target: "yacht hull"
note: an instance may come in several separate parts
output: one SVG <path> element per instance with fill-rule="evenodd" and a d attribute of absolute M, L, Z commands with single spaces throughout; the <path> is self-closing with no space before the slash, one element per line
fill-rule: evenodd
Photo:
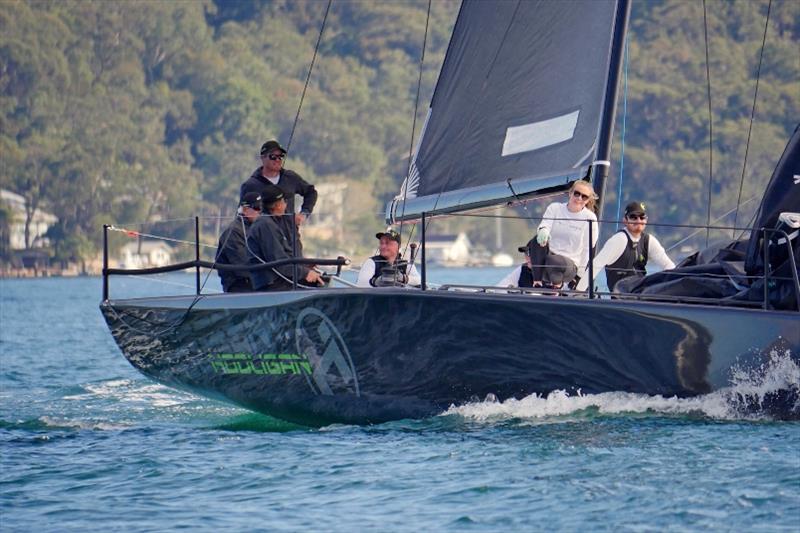
<path fill-rule="evenodd" d="M 800 324 L 797 313 L 623 300 L 592 300 L 524 295 L 394 289 L 339 289 L 327 291 L 210 295 L 106 301 L 100 305 L 113 336 L 128 361 L 144 375 L 165 384 L 300 424 L 373 423 L 405 418 L 420 418 L 443 412 L 447 407 L 483 399 L 491 393 L 500 400 L 563 390 L 572 394 L 616 391 L 680 397 L 699 395 L 730 386 L 734 370 L 759 368 L 777 354 L 789 354 L 797 364 L 800 351 Z"/>

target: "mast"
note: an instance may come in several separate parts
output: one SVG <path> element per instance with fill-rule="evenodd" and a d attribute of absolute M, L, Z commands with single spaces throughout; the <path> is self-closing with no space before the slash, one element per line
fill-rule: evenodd
<path fill-rule="evenodd" d="M 596 159 L 600 162 L 608 162 L 610 158 L 612 136 L 615 119 L 619 80 L 630 12 L 630 0 L 618 0 L 609 68 L 606 93 L 599 130 Z M 599 198 L 598 203 L 598 218 L 603 218 L 603 202 L 610 164 L 603 163 L 591 166 L 591 176 L 594 189 Z"/>

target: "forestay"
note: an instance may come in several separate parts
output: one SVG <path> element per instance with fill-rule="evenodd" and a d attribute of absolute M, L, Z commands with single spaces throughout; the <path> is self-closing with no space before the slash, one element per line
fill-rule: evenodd
<path fill-rule="evenodd" d="M 501 203 L 538 192 L 551 192 L 584 175 L 596 157 L 609 75 L 617 1 L 611 0 L 488 2 L 465 0 L 462 5 L 407 180 L 397 198 L 387 207 L 387 220 L 416 219 L 422 213 L 441 214 Z"/>

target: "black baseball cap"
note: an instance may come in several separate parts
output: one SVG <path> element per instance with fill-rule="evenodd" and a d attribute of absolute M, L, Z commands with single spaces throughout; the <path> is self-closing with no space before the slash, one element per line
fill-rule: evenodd
<path fill-rule="evenodd" d="M 530 239 L 526 245 L 518 247 L 518 251 L 527 254 L 525 255 L 530 255 L 530 248 L 535 239 Z"/>
<path fill-rule="evenodd" d="M 376 238 L 380 239 L 385 236 L 395 241 L 399 244 L 401 243 L 401 238 L 400 233 L 392 229 L 389 229 L 384 232 L 380 232 L 376 234 Z"/>
<path fill-rule="evenodd" d="M 239 205 L 243 207 L 247 207 L 258 210 L 261 210 L 261 195 L 256 192 L 246 192 L 242 198 Z"/>
<path fill-rule="evenodd" d="M 625 216 L 634 215 L 646 215 L 646 211 L 645 204 L 640 202 L 632 202 L 626 205 L 625 212 Z"/>
<path fill-rule="evenodd" d="M 262 145 L 260 152 L 261 155 L 265 155 L 275 150 L 278 150 L 284 154 L 288 152 L 275 140 L 269 140 Z"/>
<path fill-rule="evenodd" d="M 284 197 L 284 193 L 279 187 L 272 185 L 263 190 L 260 196 L 264 207 L 268 207 Z"/>

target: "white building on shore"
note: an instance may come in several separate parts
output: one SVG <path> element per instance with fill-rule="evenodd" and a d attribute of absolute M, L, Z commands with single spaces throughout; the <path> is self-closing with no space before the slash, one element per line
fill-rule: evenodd
<path fill-rule="evenodd" d="M 145 241 L 141 242 L 129 242 L 122 247 L 119 254 L 119 268 L 136 269 L 158 267 L 169 265 L 172 261 L 173 249 L 168 245 L 162 241 Z"/>
<path fill-rule="evenodd" d="M 4 189 L 0 189 L 0 201 L 11 210 L 11 219 L 9 225 L 8 246 L 9 250 L 26 250 L 25 239 L 25 221 L 26 217 L 25 200 L 23 196 Z M 57 217 L 38 208 L 34 213 L 30 225 L 30 248 L 40 248 L 48 246 L 49 242 L 45 235 L 48 229 L 58 221 Z"/>
<path fill-rule="evenodd" d="M 461 232 L 456 235 L 431 235 L 426 238 L 426 262 L 437 264 L 444 266 L 464 266 L 468 264 L 472 246 L 470 241 L 465 232 Z"/>

